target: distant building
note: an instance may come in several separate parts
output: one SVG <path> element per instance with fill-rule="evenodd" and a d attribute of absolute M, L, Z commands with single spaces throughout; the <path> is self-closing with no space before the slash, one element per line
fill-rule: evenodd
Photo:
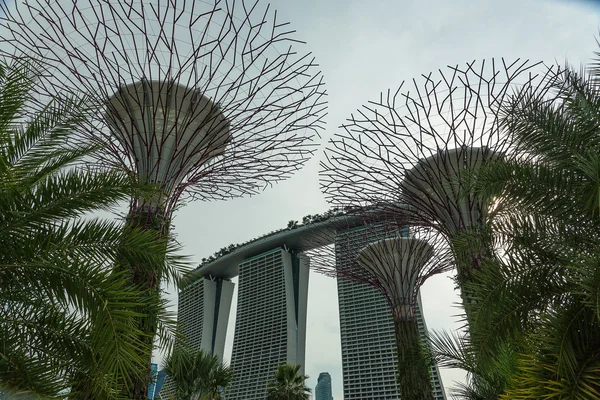
<path fill-rule="evenodd" d="M 159 394 L 165 380 L 166 375 L 164 370 L 158 371 L 158 365 L 153 363 L 151 366 L 151 382 L 150 382 L 147 395 L 149 399 L 160 399 Z"/>
<path fill-rule="evenodd" d="M 331 375 L 327 372 L 323 372 L 319 374 L 319 375 L 316 387 L 315 388 L 315 400 L 333 400 L 332 394 L 331 381 Z"/>
<path fill-rule="evenodd" d="M 232 386 L 226 393 L 227 400 L 265 400 L 267 383 L 273 379 L 277 366 L 283 363 L 300 364 L 304 369 L 306 320 L 309 264 L 308 258 L 278 247 L 247 259 L 239 265 L 238 296 L 237 312 L 231 366 L 235 376 Z"/>
<path fill-rule="evenodd" d="M 357 283 L 342 279 L 337 280 L 338 291 L 343 373 L 343 391 L 345 400 L 399 400 L 398 386 L 396 381 L 397 363 L 394 325 L 388 303 L 380 292 L 370 285 Z M 374 227 L 368 227 L 368 237 L 361 227 L 337 232 L 336 239 L 337 260 L 350 258 L 346 255 L 338 252 L 359 252 L 370 241 L 375 241 L 383 238 Z M 438 368 L 436 364 L 432 369 L 432 380 L 435 400 L 446 400 Z M 421 301 L 419 295 L 417 313 L 420 331 L 424 335 L 427 331 L 421 311 Z"/>

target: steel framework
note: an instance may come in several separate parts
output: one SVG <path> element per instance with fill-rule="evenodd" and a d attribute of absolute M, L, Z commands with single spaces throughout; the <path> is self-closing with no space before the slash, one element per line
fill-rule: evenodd
<path fill-rule="evenodd" d="M 445 235 L 451 241 L 469 231 L 485 229 L 490 216 L 490 208 L 500 200 L 485 197 L 469 190 L 475 179 L 477 168 L 493 159 L 502 157 L 514 144 L 506 139 L 501 122 L 503 107 L 516 88 L 525 89 L 533 87 L 552 73 L 552 69 L 537 74 L 537 64 L 519 60 L 510 62 L 492 60 L 488 62 L 470 62 L 463 66 L 451 66 L 401 85 L 397 90 L 381 94 L 377 101 L 372 101 L 357 111 L 331 140 L 325 152 L 326 157 L 322 163 L 321 186 L 328 200 L 335 206 L 376 206 L 385 213 L 402 217 L 407 225 L 430 227 Z M 475 249 L 467 256 L 471 261 L 458 263 L 459 280 L 467 279 L 473 268 L 478 268 L 481 255 L 474 254 L 480 249 Z"/>
<path fill-rule="evenodd" d="M 445 237 L 432 229 L 423 227 L 407 227 L 403 217 L 395 218 L 390 215 L 371 213 L 363 216 L 351 215 L 345 224 L 342 220 L 336 223 L 336 232 L 352 231 L 352 235 L 336 235 L 335 246 L 318 247 L 307 252 L 311 260 L 311 269 L 327 276 L 364 283 L 374 287 L 384 295 L 394 315 L 398 318 L 410 318 L 415 316 L 418 290 L 429 277 L 450 270 L 454 267 L 453 257 L 449 251 L 449 244 Z M 356 249 L 356 242 L 363 243 L 370 243 L 374 246 L 369 252 L 366 248 Z M 313 237 L 316 243 L 323 242 L 317 237 Z"/>
<path fill-rule="evenodd" d="M 103 164 L 117 165 L 145 179 L 163 185 L 166 193 L 161 201 L 164 214 L 170 215 L 181 196 L 210 200 L 253 194 L 299 169 L 313 154 L 326 111 L 325 92 L 321 74 L 311 54 L 300 55 L 295 48 L 303 46 L 288 25 L 278 20 L 276 12 L 254 0 L 188 1 L 26 0 L 15 7 L 3 1 L 0 5 L 0 26 L 4 32 L 0 41 L 6 54 L 35 57 L 44 65 L 44 95 L 52 96 L 57 87 L 72 93 L 90 93 L 100 104 L 96 118 L 81 129 L 82 138 L 108 144 L 108 151 L 100 156 Z"/>

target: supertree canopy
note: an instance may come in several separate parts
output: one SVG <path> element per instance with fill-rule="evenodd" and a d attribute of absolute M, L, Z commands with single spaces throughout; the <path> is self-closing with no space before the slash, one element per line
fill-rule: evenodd
<path fill-rule="evenodd" d="M 140 180 L 163 184 L 162 198 L 153 200 L 151 204 L 164 209 L 164 203 L 195 166 L 207 164 L 216 157 L 222 156 L 231 137 L 227 119 L 210 100 L 202 95 L 183 86 L 167 82 L 144 80 L 125 87 L 109 99 L 110 110 L 106 116 L 112 131 L 134 156 L 136 170 Z M 156 112 L 156 118 L 146 116 L 148 108 Z"/>
<path fill-rule="evenodd" d="M 324 275 L 366 284 L 374 287 L 384 295 L 394 315 L 400 318 L 410 318 L 415 317 L 418 291 L 425 281 L 432 276 L 450 270 L 454 265 L 448 242 L 445 237 L 431 228 L 421 227 L 406 227 L 404 218 L 371 211 L 361 215 L 354 212 L 346 217 L 342 217 L 335 221 L 335 246 L 315 247 L 306 254 L 311 258 L 311 268 Z M 304 239 L 309 243 L 312 239 L 316 243 L 324 242 L 316 233 L 310 238 Z M 322 235 L 331 235 L 324 231 Z"/>
<path fill-rule="evenodd" d="M 432 257 L 433 247 L 424 240 L 406 237 L 397 237 L 395 238 L 382 239 L 368 245 L 362 249 L 358 257 L 358 263 L 361 269 L 374 277 L 378 277 L 381 290 L 393 300 L 392 312 L 395 317 L 405 319 L 413 317 L 415 304 L 413 300 L 416 296 L 418 284 L 422 281 L 421 271 Z"/>
<path fill-rule="evenodd" d="M 423 206 L 431 219 L 433 219 L 451 235 L 458 231 L 484 223 L 489 203 L 477 196 L 470 195 L 463 186 L 466 182 L 460 178 L 466 172 L 468 173 L 474 171 L 487 161 L 501 155 L 486 147 L 461 147 L 457 148 L 440 150 L 435 154 L 424 159 L 419 160 L 411 169 L 407 171 L 399 189 L 406 200 L 410 210 L 420 210 Z"/>
<path fill-rule="evenodd" d="M 322 163 L 322 188 L 330 202 L 337 206 L 361 206 L 375 205 L 380 209 L 397 216 L 402 215 L 408 225 L 424 226 L 434 228 L 452 241 L 468 230 L 484 230 L 489 217 L 489 211 L 499 199 L 485 198 L 469 189 L 476 178 L 477 169 L 484 163 L 500 158 L 513 144 L 506 140 L 501 122 L 503 107 L 516 88 L 533 87 L 549 73 L 535 74 L 537 64 L 517 60 L 511 63 L 491 61 L 446 68 L 412 81 L 410 86 L 403 84 L 395 91 L 389 91 L 357 111 L 333 138 L 326 151 L 326 159 Z M 471 270 L 479 265 L 481 249 L 472 249 L 458 264 L 459 280 L 469 277 Z"/>
<path fill-rule="evenodd" d="M 202 1 L 175 0 L 169 1 L 49 0 L 26 0 L 13 7 L 4 2 L 0 5 L 3 49 L 10 56 L 31 56 L 43 63 L 45 95 L 51 96 L 58 86 L 72 93 L 91 95 L 101 104 L 96 118 L 81 129 L 82 139 L 108 143 L 108 151 L 100 157 L 104 163 L 117 164 L 144 180 L 160 184 L 165 192 L 159 201 L 164 213 L 169 214 L 182 193 L 205 200 L 232 197 L 255 193 L 273 182 L 286 178 L 309 159 L 316 147 L 315 138 L 322 127 L 326 108 L 322 78 L 312 56 L 297 51 L 302 45 L 287 24 L 278 20 L 276 12 L 256 1 L 228 0 Z"/>

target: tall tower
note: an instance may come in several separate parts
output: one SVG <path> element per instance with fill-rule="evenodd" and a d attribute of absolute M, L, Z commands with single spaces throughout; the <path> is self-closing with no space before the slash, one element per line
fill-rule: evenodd
<path fill-rule="evenodd" d="M 319 374 L 319 375 L 317 384 L 315 388 L 315 400 L 333 400 L 332 394 L 331 381 L 331 375 L 327 372 L 323 372 Z"/>
<path fill-rule="evenodd" d="M 223 360 L 225 342 L 234 288 L 234 283 L 227 278 L 218 278 L 207 275 L 196 280 L 181 289 L 178 298 L 178 315 L 179 331 L 183 336 L 183 343 L 196 352 L 201 350 L 208 354 L 215 355 Z M 174 395 L 175 383 L 168 375 L 161 393 L 166 396 Z"/>
<path fill-rule="evenodd" d="M 344 279 L 337 279 L 338 290 L 344 390 L 344 400 L 400 400 L 396 378 L 396 368 L 397 364 L 395 330 L 390 308 L 384 296 L 375 288 L 367 284 L 354 282 Z M 336 236 L 336 256 L 338 260 L 350 259 L 369 243 L 384 238 L 386 230 L 382 228 L 381 232 L 371 226 L 365 235 L 365 228 L 357 228 L 339 231 Z M 445 400 L 445 394 L 437 366 L 433 366 L 431 371 L 435 400 Z M 417 315 L 420 333 L 424 336 L 427 331 L 421 310 L 420 296 L 417 303 Z"/>
<path fill-rule="evenodd" d="M 263 400 L 266 395 L 267 383 L 272 380 L 277 366 L 283 363 L 300 364 L 304 373 L 306 319 L 309 265 L 308 258 L 278 247 L 245 260 L 239 265 L 238 302 L 231 366 L 235 377 L 232 387 L 227 394 L 227 400 Z"/>
<path fill-rule="evenodd" d="M 205 277 L 195 281 L 182 289 L 179 295 L 178 308 L 178 320 L 180 324 L 180 330 L 191 349 L 203 351 L 223 359 L 225 340 L 231 304 L 234 288 L 234 284 L 228 279 Z"/>

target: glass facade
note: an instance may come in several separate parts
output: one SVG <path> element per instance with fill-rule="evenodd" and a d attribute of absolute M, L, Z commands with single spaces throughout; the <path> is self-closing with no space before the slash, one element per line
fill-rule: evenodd
<path fill-rule="evenodd" d="M 158 369 L 158 365 L 153 363 L 151 365 L 151 381 L 149 385 L 148 392 L 147 394 L 149 399 L 159 399 L 160 397 L 159 395 L 166 377 L 165 372 L 161 370 L 160 372 Z"/>
<path fill-rule="evenodd" d="M 316 387 L 315 388 L 315 400 L 333 400 L 332 394 L 331 379 L 331 375 L 327 372 L 323 372 L 319 374 L 319 375 Z"/>

